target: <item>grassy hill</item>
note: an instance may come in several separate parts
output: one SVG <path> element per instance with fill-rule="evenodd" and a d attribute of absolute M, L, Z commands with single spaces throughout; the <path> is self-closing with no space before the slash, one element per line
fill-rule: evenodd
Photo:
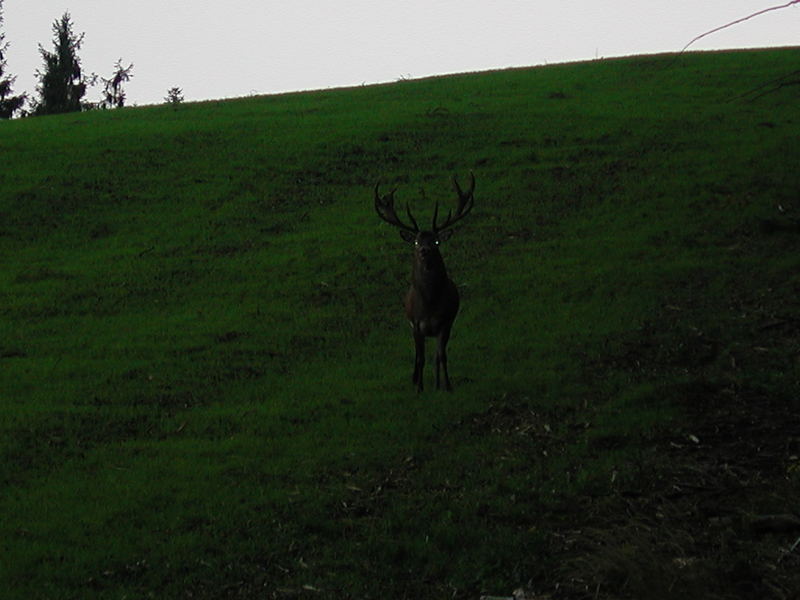
<path fill-rule="evenodd" d="M 455 76 L 352 89 L 0 122 L 0 409 L 0 598 L 472 598 L 526 587 L 534 598 L 787 598 L 800 584 L 800 551 L 794 549 L 800 470 L 798 191 L 800 187 L 798 87 L 786 86 L 759 97 L 749 91 L 797 69 L 800 49 L 649 57 Z M 429 353 L 427 390 L 418 396 L 410 383 L 414 347 L 399 304 L 410 273 L 410 249 L 372 210 L 372 186 L 380 178 L 426 222 L 436 201 L 453 206 L 451 175 L 477 176 L 475 208 L 442 251 L 463 298 L 449 350 L 454 393 L 432 391 Z"/>

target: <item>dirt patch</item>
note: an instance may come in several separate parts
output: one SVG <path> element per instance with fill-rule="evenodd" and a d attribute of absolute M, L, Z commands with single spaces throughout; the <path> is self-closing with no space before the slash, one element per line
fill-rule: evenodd
<path fill-rule="evenodd" d="M 703 385 L 701 397 L 686 393 L 684 400 L 691 427 L 670 432 L 653 441 L 659 451 L 638 479 L 611 497 L 592 504 L 577 527 L 556 532 L 553 539 L 554 550 L 564 558 L 556 598 L 797 598 L 800 587 L 800 553 L 797 542 L 800 537 L 797 499 L 800 488 L 800 407 L 796 399 L 767 397 L 755 391 L 722 389 L 711 392 Z"/>
<path fill-rule="evenodd" d="M 587 499 L 584 514 L 577 517 L 575 525 L 554 531 L 551 548 L 560 566 L 557 581 L 541 582 L 537 589 L 554 590 L 552 598 L 768 598 L 785 599 L 800 598 L 800 428 L 800 398 L 797 393 L 797 321 L 762 309 L 756 318 L 741 321 L 738 328 L 713 337 L 698 331 L 667 352 L 661 344 L 625 342 L 601 364 L 652 375 L 658 364 L 681 369 L 695 378 L 669 389 L 669 399 L 684 415 L 673 428 L 656 432 L 643 443 L 654 451 L 647 453 L 636 477 L 606 497 Z M 650 340 L 660 338 L 648 331 Z"/>

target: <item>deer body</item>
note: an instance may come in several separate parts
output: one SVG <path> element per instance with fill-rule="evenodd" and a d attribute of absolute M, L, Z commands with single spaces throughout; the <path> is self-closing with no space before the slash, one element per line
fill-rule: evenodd
<path fill-rule="evenodd" d="M 415 364 L 412 379 L 418 392 L 423 390 L 423 372 L 425 360 L 425 337 L 433 337 L 437 339 L 435 366 L 437 389 L 441 387 L 441 372 L 444 376 L 444 386 L 447 391 L 452 390 L 448 371 L 446 350 L 452 326 L 459 309 L 460 301 L 457 287 L 448 276 L 444 262 L 438 247 L 440 242 L 449 238 L 452 232 L 447 229 L 469 212 L 472 207 L 472 196 L 475 184 L 473 175 L 469 192 L 463 192 L 454 177 L 455 187 L 459 195 L 459 205 L 454 216 L 451 212 L 443 224 L 437 224 L 438 203 L 434 213 L 432 231 L 421 231 L 407 206 L 406 210 L 413 226 L 405 224 L 398 218 L 394 209 L 393 191 L 381 198 L 376 184 L 375 193 L 375 206 L 380 218 L 399 228 L 404 240 L 414 244 L 414 257 L 412 270 L 411 285 L 405 297 L 405 313 L 411 325 L 415 344 Z"/>
<path fill-rule="evenodd" d="M 407 318 L 414 329 L 426 337 L 436 337 L 448 324 L 452 324 L 458 311 L 460 299 L 455 285 L 451 280 L 447 279 L 444 285 L 433 285 L 429 282 L 417 280 L 409 289 L 405 298 L 405 310 Z"/>
<path fill-rule="evenodd" d="M 419 259 L 415 258 L 412 280 L 412 284 L 405 297 L 405 311 L 412 328 L 416 352 L 414 373 L 411 381 L 416 384 L 419 391 L 423 389 L 422 377 L 425 358 L 425 337 L 437 337 L 436 363 L 436 388 L 440 388 L 440 370 L 443 370 L 445 390 L 452 390 L 447 367 L 446 348 L 453 322 L 458 312 L 460 299 L 456 285 L 448 278 L 441 255 L 438 255 L 439 268 L 428 268 L 421 264 Z"/>

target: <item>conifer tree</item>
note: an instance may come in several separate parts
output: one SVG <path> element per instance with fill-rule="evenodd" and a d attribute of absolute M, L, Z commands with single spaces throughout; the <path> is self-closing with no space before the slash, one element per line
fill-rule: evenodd
<path fill-rule="evenodd" d="M 87 89 L 89 82 L 82 72 L 80 59 L 78 53 L 83 42 L 84 34 L 75 35 L 70 14 L 67 12 L 53 24 L 53 52 L 49 51 L 40 45 L 39 49 L 44 62 L 44 72 L 36 72 L 40 82 L 37 90 L 39 97 L 34 113 L 39 115 L 82 111 L 86 106 L 82 101 Z"/>
<path fill-rule="evenodd" d="M 122 67 L 122 59 L 120 58 L 115 65 L 115 71 L 111 79 L 101 78 L 104 85 L 103 99 L 100 104 L 100 108 L 121 108 L 125 105 L 126 95 L 122 86 L 132 78 L 132 70 L 134 65 L 132 63 L 127 67 Z"/>
<path fill-rule="evenodd" d="M 0 119 L 10 119 L 14 113 L 21 108 L 24 103 L 26 98 L 24 94 L 16 96 L 12 95 L 12 90 L 16 77 L 9 76 L 5 73 L 6 67 L 6 56 L 7 50 L 10 44 L 5 41 L 5 35 L 2 30 L 3 20 L 2 6 L 3 0 L 0 0 Z"/>
<path fill-rule="evenodd" d="M 176 107 L 181 104 L 184 100 L 182 89 L 178 87 L 174 87 L 168 90 L 167 95 L 164 99 L 166 103 Z"/>

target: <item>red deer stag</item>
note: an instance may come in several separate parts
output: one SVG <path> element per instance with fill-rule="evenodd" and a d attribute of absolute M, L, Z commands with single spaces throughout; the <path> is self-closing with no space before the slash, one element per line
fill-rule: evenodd
<path fill-rule="evenodd" d="M 436 366 L 436 388 L 440 389 L 440 370 L 443 370 L 445 390 L 451 391 L 452 387 L 448 373 L 446 349 L 452 325 L 459 309 L 459 295 L 456 285 L 448 277 L 443 259 L 438 248 L 439 243 L 447 240 L 452 233 L 451 227 L 467 215 L 473 207 L 474 175 L 470 173 L 471 181 L 469 189 L 464 193 L 455 176 L 453 182 L 458 198 L 458 204 L 454 213 L 450 211 L 443 223 L 438 223 L 439 204 L 437 200 L 432 223 L 432 230 L 426 231 L 420 229 L 407 204 L 406 209 L 410 225 L 401 221 L 394 208 L 394 190 L 382 196 L 379 191 L 380 181 L 375 185 L 375 209 L 381 219 L 400 229 L 400 235 L 406 241 L 414 244 L 414 254 L 411 285 L 405 297 L 405 313 L 412 327 L 416 353 L 412 380 L 420 393 L 423 389 L 423 370 L 425 359 L 425 337 L 437 337 Z"/>

